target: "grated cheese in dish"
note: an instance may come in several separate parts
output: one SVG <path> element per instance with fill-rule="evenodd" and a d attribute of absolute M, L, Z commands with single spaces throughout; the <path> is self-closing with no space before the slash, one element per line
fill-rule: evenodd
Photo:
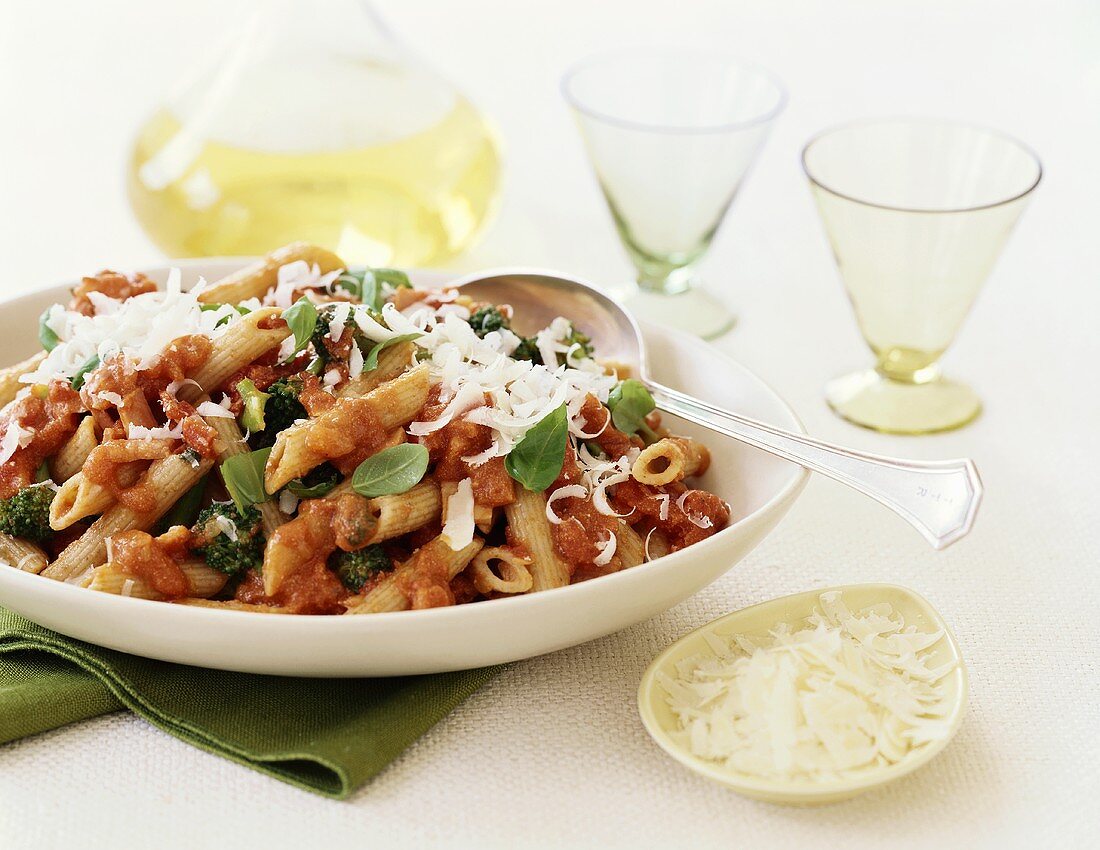
<path fill-rule="evenodd" d="M 181 291 L 181 271 L 172 268 L 164 290 L 137 295 L 121 301 L 93 292 L 88 295 L 97 311 L 90 317 L 55 304 L 48 312 L 45 323 L 61 340 L 34 372 L 22 375 L 21 383 L 42 384 L 57 378 L 71 378 L 95 356 L 104 361 L 120 351 L 131 360 L 137 370 L 148 369 L 173 340 L 185 335 L 200 334 L 213 339 L 218 337 L 241 316 L 233 306 L 225 305 L 213 310 L 203 310 L 193 293 Z"/>
<path fill-rule="evenodd" d="M 800 630 L 782 624 L 762 643 L 743 636 L 705 636 L 715 656 L 697 656 L 678 663 L 676 677 L 658 677 L 680 726 L 674 735 L 694 756 L 718 762 L 740 773 L 776 780 L 824 781 L 858 776 L 860 772 L 896 763 L 910 751 L 950 735 L 949 703 L 942 681 L 956 665 L 930 667 L 929 651 L 944 633 L 925 633 L 905 624 L 887 603 L 852 614 L 837 591 L 821 594 L 820 607 Z"/>

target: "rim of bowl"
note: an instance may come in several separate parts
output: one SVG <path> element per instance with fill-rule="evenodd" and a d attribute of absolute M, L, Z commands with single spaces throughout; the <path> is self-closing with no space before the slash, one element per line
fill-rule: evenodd
<path fill-rule="evenodd" d="M 839 198 L 868 207 L 897 212 L 923 214 L 944 214 L 974 212 L 1002 206 L 1026 197 L 1040 184 L 1044 173 L 1042 162 L 1034 150 L 1015 136 L 993 127 L 979 123 L 923 116 L 886 116 L 888 117 L 858 119 L 830 126 L 814 134 L 804 145 L 800 157 L 803 171 L 811 184 Z M 987 203 L 968 206 L 935 208 L 929 207 L 909 207 L 878 202 L 841 191 L 815 177 L 807 161 L 808 154 L 813 146 L 832 134 L 848 129 L 887 125 L 890 124 L 935 124 L 978 131 L 1008 142 L 1030 157 L 1036 168 L 1035 178 L 1026 188 L 1008 197 Z"/>
<path fill-rule="evenodd" d="M 291 628 L 308 628 L 307 623 L 343 621 L 334 628 L 354 628 L 348 623 L 368 623 L 398 622 L 409 623 L 415 619 L 435 618 L 442 620 L 455 616 L 470 617 L 470 610 L 485 610 L 487 604 L 497 611 L 501 605 L 511 608 L 542 604 L 542 600 L 575 592 L 589 582 L 548 589 L 535 594 L 525 594 L 463 606 L 451 606 L 412 611 L 382 612 L 365 617 L 343 617 L 327 615 L 296 615 L 280 619 L 284 628 L 293 621 Z M 728 526 L 716 535 L 693 546 L 626 570 L 595 578 L 592 582 L 628 584 L 646 568 L 662 569 L 678 563 L 686 556 L 701 555 L 713 545 L 714 538 L 739 528 L 794 500 L 805 486 L 811 474 L 807 469 L 792 464 L 791 476 L 765 503 Z M 660 328 L 680 338 L 684 344 L 701 351 L 727 358 L 742 370 L 746 377 L 768 391 L 791 418 L 801 432 L 805 434 L 805 425 L 791 406 L 772 386 L 731 356 L 715 350 L 702 340 L 674 330 Z M 255 620 L 256 614 L 247 611 L 219 610 L 177 605 L 166 606 L 163 602 L 104 594 L 100 604 L 146 604 L 187 613 L 168 614 L 202 619 L 207 616 Z M 235 263 L 241 264 L 258 259 L 253 256 L 216 256 L 218 257 L 169 259 L 165 263 L 144 265 L 138 269 L 147 274 L 153 274 L 173 268 L 188 269 L 210 265 Z M 46 290 L 67 286 L 65 281 L 39 287 L 0 301 L 0 308 L 9 307 L 20 301 L 40 297 Z M 86 593 L 86 589 L 63 582 L 46 581 L 47 592 L 65 593 L 74 592 Z M 430 269 L 415 269 L 410 271 L 440 275 L 448 272 Z M 40 579 L 35 574 L 23 573 L 27 578 Z M 643 322 L 643 327 L 655 327 Z"/>
<path fill-rule="evenodd" d="M 763 65 L 745 61 L 717 49 L 697 50 L 667 47 L 650 49 L 638 46 L 603 51 L 588 55 L 570 65 L 562 76 L 559 85 L 562 96 L 571 107 L 588 117 L 622 128 L 661 134 L 714 134 L 744 130 L 766 124 L 783 112 L 787 105 L 789 97 L 788 90 L 778 75 Z M 589 106 L 570 88 L 579 73 L 607 60 L 636 54 L 647 55 L 662 54 L 666 56 L 681 54 L 719 59 L 731 66 L 758 74 L 768 80 L 777 92 L 776 102 L 771 108 L 752 118 L 741 121 L 694 125 L 664 124 L 623 118 Z"/>
<path fill-rule="evenodd" d="M 651 739 L 668 755 L 692 771 L 734 790 L 748 794 L 774 794 L 792 800 L 808 801 L 837 794 L 857 793 L 900 779 L 925 765 L 948 746 L 961 728 L 969 705 L 970 689 L 969 671 L 955 634 L 938 609 L 921 594 L 906 586 L 890 582 L 867 582 L 811 589 L 765 600 L 727 613 L 709 621 L 672 642 L 653 659 L 642 675 L 637 696 L 639 715 Z M 873 588 L 900 591 L 912 597 L 938 619 L 945 640 L 959 663 L 952 675 L 959 676 L 959 692 L 951 713 L 951 727 L 947 736 L 918 750 L 911 750 L 901 761 L 877 769 L 867 775 L 813 784 L 755 777 L 751 775 L 738 773 L 696 756 L 679 745 L 651 711 L 650 698 L 658 686 L 656 675 L 676 648 L 695 635 L 710 630 L 726 620 L 755 608 L 795 597 L 832 591 L 849 591 L 857 588 Z"/>

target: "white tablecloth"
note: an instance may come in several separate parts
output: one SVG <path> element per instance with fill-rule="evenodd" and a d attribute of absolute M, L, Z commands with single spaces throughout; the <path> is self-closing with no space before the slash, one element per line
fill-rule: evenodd
<path fill-rule="evenodd" d="M 395 26 L 494 114 L 507 144 L 508 182 L 500 223 L 460 269 L 510 262 L 551 265 L 608 281 L 628 273 L 556 88 L 558 71 L 570 60 L 608 43 L 711 42 L 773 67 L 788 82 L 792 100 L 706 264 L 708 276 L 742 315 L 737 329 L 718 344 L 782 391 L 815 434 L 870 450 L 924 457 L 974 456 L 985 476 L 987 499 L 973 535 L 945 553 L 934 553 L 901 520 L 838 485 L 815 479 L 779 530 L 725 578 L 676 609 L 618 635 L 512 667 L 450 716 L 349 803 L 316 798 L 179 742 L 126 714 L 98 719 L 0 748 L 0 844 L 3 848 L 173 846 L 413 846 L 790 847 L 1083 847 L 1100 841 L 1100 675 L 1096 631 L 1100 546 L 1097 477 L 1100 240 L 1095 208 L 1100 140 L 1100 31 L 1095 3 L 964 2 L 629 2 L 468 0 L 461 4 L 389 0 L 380 5 Z M 819 810 L 780 808 L 747 801 L 684 770 L 649 742 L 636 716 L 635 688 L 644 666 L 666 643 L 718 614 L 775 596 L 818 586 L 877 580 L 907 584 L 930 598 L 954 627 L 972 674 L 971 709 L 954 744 L 918 774 L 857 800 Z M 957 433 L 919 439 L 879 437 L 831 416 L 820 397 L 825 379 L 867 361 L 797 164 L 800 144 L 816 128 L 854 116 L 918 112 L 967 118 L 1013 131 L 1040 151 L 1048 172 L 946 364 L 979 389 L 987 407 L 979 422 Z M 174 4 L 44 1 L 3 5 L 0 35 L 2 206 L 0 286 L 5 294 L 109 265 L 136 266 L 159 257 L 129 215 L 121 182 L 126 145 L 135 126 L 222 20 L 218 0 Z"/>

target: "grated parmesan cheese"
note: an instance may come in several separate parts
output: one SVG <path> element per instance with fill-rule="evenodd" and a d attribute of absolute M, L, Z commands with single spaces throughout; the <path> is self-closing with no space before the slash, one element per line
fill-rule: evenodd
<path fill-rule="evenodd" d="M 452 551 L 459 551 L 472 543 L 475 528 L 474 515 L 475 505 L 471 481 L 467 478 L 458 483 L 456 491 L 446 500 L 446 518 L 441 535 Z"/>
<path fill-rule="evenodd" d="M 35 371 L 21 376 L 20 381 L 27 384 L 44 384 L 56 378 L 71 378 L 95 356 L 102 362 L 120 352 L 139 370 L 148 369 L 156 358 L 176 339 L 184 335 L 201 334 L 213 339 L 222 335 L 230 324 L 241 317 L 232 305 L 224 305 L 214 310 L 203 311 L 193 292 L 182 292 L 180 271 L 172 268 L 163 292 L 150 292 L 119 301 L 100 294 L 92 302 L 98 311 L 91 317 L 55 304 L 46 312 L 45 323 L 61 341 L 46 357 Z"/>
<path fill-rule="evenodd" d="M 617 536 L 613 533 L 609 532 L 607 541 L 596 541 L 595 545 L 600 554 L 593 560 L 593 564 L 597 566 L 604 566 L 608 564 L 614 555 L 617 548 Z"/>
<path fill-rule="evenodd" d="M 25 428 L 13 420 L 8 426 L 0 443 L 0 464 L 6 463 L 12 456 L 18 448 L 24 447 L 30 443 L 36 433 L 33 429 Z"/>
<path fill-rule="evenodd" d="M 589 393 L 604 403 L 617 381 L 590 358 L 574 359 L 574 366 L 548 366 L 509 358 L 520 341 L 511 331 L 492 331 L 480 339 L 459 310 L 445 309 L 456 305 L 443 304 L 439 309 L 422 303 L 411 304 L 403 313 L 389 302 L 382 307 L 383 326 L 363 308 L 354 308 L 351 319 L 372 342 L 382 342 L 399 335 L 420 334 L 413 342 L 426 353 L 433 380 L 442 386 L 440 399 L 446 405 L 436 420 L 412 422 L 408 430 L 414 437 L 430 434 L 457 418 L 487 426 L 493 431 L 492 450 L 473 456 L 479 464 L 508 454 L 530 429 L 552 411 L 565 404 L 568 412 L 570 433 L 584 440 L 580 410 Z M 557 364 L 558 347 L 564 354 L 569 348 L 559 342 L 547 363 Z M 558 329 L 545 339 L 557 338 Z"/>
<path fill-rule="evenodd" d="M 912 750 L 949 735 L 949 705 L 942 682 L 955 666 L 930 667 L 929 650 L 944 633 L 925 633 L 906 623 L 886 603 L 852 614 L 836 591 L 821 594 L 819 607 L 800 630 L 782 624 L 761 641 L 742 636 L 705 635 L 714 655 L 689 658 L 677 663 L 675 678 L 662 674 L 659 679 L 680 725 L 675 737 L 695 756 L 724 764 L 737 772 L 770 779 L 820 781 L 854 777 L 865 771 L 898 762 Z"/>
<path fill-rule="evenodd" d="M 238 530 L 236 524 L 229 518 L 221 514 L 218 514 L 213 517 L 214 525 L 218 528 L 220 532 L 224 533 L 229 540 L 236 543 L 238 539 Z"/>
<path fill-rule="evenodd" d="M 178 423 L 172 427 L 163 426 L 149 427 L 133 424 L 128 427 L 127 434 L 128 439 L 139 440 L 173 440 L 182 439 L 182 425 Z"/>

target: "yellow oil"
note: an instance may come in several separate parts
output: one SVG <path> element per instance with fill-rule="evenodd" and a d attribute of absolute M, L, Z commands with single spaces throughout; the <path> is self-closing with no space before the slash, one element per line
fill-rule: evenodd
<path fill-rule="evenodd" d="M 493 134 L 478 112 L 465 100 L 457 97 L 442 118 L 403 136 L 369 144 L 304 151 L 293 149 L 262 149 L 254 143 L 236 144 L 206 137 L 162 110 L 140 130 L 130 164 L 128 184 L 131 204 L 140 223 L 155 243 L 171 256 L 251 255 L 263 253 L 290 241 L 305 240 L 331 248 L 350 263 L 403 266 L 433 266 L 471 246 L 493 214 L 500 176 L 499 157 Z"/>

